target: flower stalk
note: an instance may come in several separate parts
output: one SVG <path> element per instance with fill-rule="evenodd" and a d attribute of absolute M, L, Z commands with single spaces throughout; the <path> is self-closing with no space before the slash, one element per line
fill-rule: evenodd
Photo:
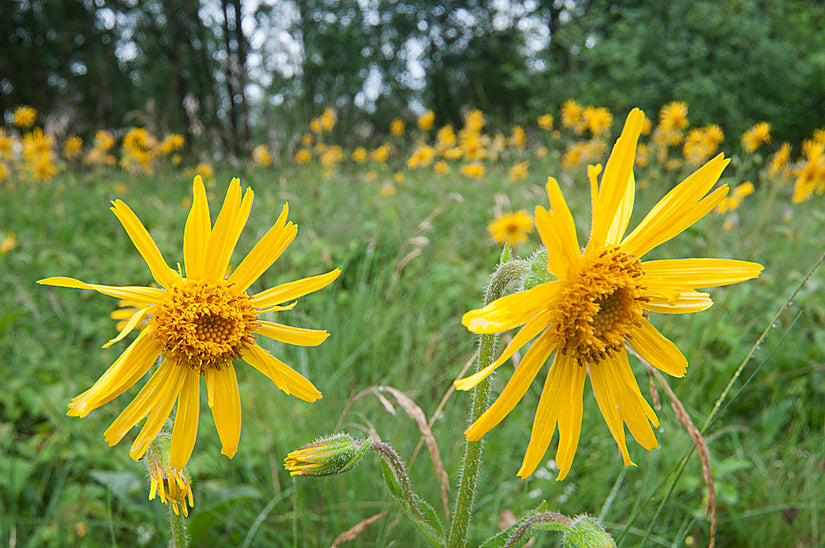
<path fill-rule="evenodd" d="M 465 441 L 456 505 L 451 521 L 449 534 L 446 546 L 450 548 L 463 548 L 467 543 L 467 534 L 477 487 L 483 453 L 483 440 L 473 441 Z M 509 248 L 505 246 L 500 265 L 492 277 L 485 296 L 484 306 L 503 296 L 508 287 L 521 285 L 531 270 L 529 261 L 520 260 L 510 260 Z M 490 405 L 490 391 L 491 381 L 489 377 L 472 390 L 469 423 L 475 422 Z M 480 335 L 479 340 L 479 349 L 475 372 L 480 371 L 491 364 L 494 358 L 498 341 L 498 335 Z"/>

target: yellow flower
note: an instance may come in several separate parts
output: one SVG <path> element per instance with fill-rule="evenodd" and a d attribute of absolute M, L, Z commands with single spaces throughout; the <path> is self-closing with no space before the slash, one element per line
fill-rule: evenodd
<path fill-rule="evenodd" d="M 327 331 L 298 328 L 263 320 L 261 316 L 269 312 L 291 310 L 297 298 L 321 289 L 337 278 L 341 270 L 292 282 L 251 295 L 247 290 L 279 257 L 297 234 L 297 226 L 287 221 L 288 205 L 284 206 L 280 217 L 227 278 L 225 274 L 234 248 L 248 218 L 254 196 L 250 188 L 243 195 L 239 180 L 234 178 L 213 227 L 211 223 L 205 187 L 200 177 L 194 178 L 193 203 L 185 225 L 183 251 L 185 273 L 170 268 L 144 225 L 126 204 L 117 199 L 111 207 L 146 262 L 159 288 L 133 286 L 121 287 L 90 284 L 68 277 L 51 277 L 37 282 L 54 286 L 87 289 L 141 304 L 141 308 L 134 313 L 123 330 L 104 347 L 123 339 L 137 327 L 141 333 L 92 387 L 72 400 L 68 415 L 82 417 L 123 393 L 147 373 L 160 355 L 163 359 L 144 387 L 104 433 L 110 446 L 119 442 L 134 425 L 149 415 L 129 452 L 133 459 L 139 459 L 159 433 L 177 399 L 177 410 L 171 437 L 170 465 L 178 470 L 185 468 L 195 443 L 199 414 L 200 377 L 204 377 L 208 398 L 224 454 L 231 458 L 238 448 L 241 424 L 240 399 L 233 361 L 240 357 L 272 380 L 279 389 L 311 403 L 322 396 L 312 383 L 256 343 L 255 336 L 301 346 L 316 346 L 328 337 Z"/>
<path fill-rule="evenodd" d="M 405 175 L 404 173 L 399 171 L 395 173 L 393 177 L 393 181 L 397 184 L 398 184 L 402 183 L 405 179 Z"/>
<path fill-rule="evenodd" d="M 391 121 L 390 128 L 391 135 L 395 136 L 399 136 L 403 135 L 405 130 L 405 125 L 403 120 L 397 118 Z"/>
<path fill-rule="evenodd" d="M 195 171 L 197 175 L 203 179 L 210 179 L 213 177 L 214 173 L 213 167 L 207 163 L 199 163 L 196 167 Z"/>
<path fill-rule="evenodd" d="M 371 156 L 371 160 L 381 163 L 386 162 L 389 156 L 390 151 L 390 147 L 389 143 L 384 143 L 372 151 Z"/>
<path fill-rule="evenodd" d="M 16 237 L 14 231 L 9 231 L 6 237 L 0 243 L 0 254 L 4 255 L 17 247 Z"/>
<path fill-rule="evenodd" d="M 497 243 L 501 244 L 508 243 L 512 247 L 516 246 L 519 242 L 523 242 L 527 241 L 527 234 L 533 233 L 533 219 L 524 209 L 514 213 L 509 213 L 502 215 L 496 215 L 495 220 L 488 225 L 488 231 L 492 239 Z"/>
<path fill-rule="evenodd" d="M 29 169 L 34 179 L 36 180 L 51 181 L 58 171 L 57 167 L 53 163 L 49 154 L 44 154 L 35 159 Z"/>
<path fill-rule="evenodd" d="M 441 161 L 436 162 L 433 169 L 437 173 L 441 175 L 448 174 L 450 170 L 448 164 L 443 160 L 439 160 Z"/>
<path fill-rule="evenodd" d="M 548 154 L 549 150 L 546 146 L 542 145 L 534 151 L 534 156 L 537 160 L 543 158 Z"/>
<path fill-rule="evenodd" d="M 168 155 L 183 148 L 186 139 L 180 134 L 174 133 L 166 136 L 156 147 L 155 154 L 162 156 Z"/>
<path fill-rule="evenodd" d="M 186 469 L 176 469 L 169 464 L 169 448 L 170 442 L 168 434 L 160 434 L 154 443 L 149 446 L 144 461 L 150 480 L 150 491 L 148 499 L 153 501 L 158 494 L 162 503 L 170 505 L 176 515 L 182 514 L 187 518 L 189 507 L 194 507 L 194 499 L 191 487 L 191 479 Z"/>
<path fill-rule="evenodd" d="M 18 127 L 24 129 L 32 127 L 34 124 L 36 119 L 37 113 L 36 109 L 28 106 L 20 106 L 14 111 L 13 118 L 13 124 Z"/>
<path fill-rule="evenodd" d="M 453 127 L 450 125 L 446 125 L 439 129 L 436 136 L 436 149 L 441 153 L 455 146 L 456 142 L 457 142 L 455 133 Z"/>
<path fill-rule="evenodd" d="M 478 109 L 471 109 L 465 117 L 465 129 L 473 133 L 479 133 L 486 123 L 484 117 L 483 113 Z"/>
<path fill-rule="evenodd" d="M 673 101 L 664 106 L 659 113 L 659 127 L 664 131 L 685 129 L 688 125 L 687 115 L 688 113 L 688 105 L 684 102 Z"/>
<path fill-rule="evenodd" d="M 723 198 L 717 206 L 715 210 L 716 213 L 721 214 L 736 210 L 741 204 L 743 198 L 753 193 L 755 189 L 753 184 L 749 181 L 747 181 L 734 188 L 734 189 L 730 196 Z"/>
<path fill-rule="evenodd" d="M 64 152 L 64 156 L 69 159 L 77 158 L 82 150 L 83 144 L 82 138 L 78 136 L 74 136 L 66 140 L 63 147 Z"/>
<path fill-rule="evenodd" d="M 796 177 L 792 197 L 792 203 L 800 203 L 810 198 L 813 193 L 822 194 L 825 190 L 825 142 L 820 142 L 813 140 L 807 140 L 803 142 L 802 149 L 804 160 L 800 161 L 796 169 Z"/>
<path fill-rule="evenodd" d="M 579 124 L 582 118 L 583 110 L 581 106 L 573 99 L 569 99 L 561 106 L 561 113 L 562 125 L 567 128 L 576 128 Z"/>
<path fill-rule="evenodd" d="M 351 159 L 357 163 L 363 163 L 367 161 L 369 155 L 365 147 L 357 147 L 351 155 Z"/>
<path fill-rule="evenodd" d="M 511 181 L 515 182 L 523 180 L 527 178 L 529 173 L 528 172 L 529 163 L 526 161 L 522 161 L 512 166 L 509 172 L 509 177 Z"/>
<path fill-rule="evenodd" d="M 4 128 L 0 128 L 0 159 L 4 158 L 11 159 L 13 154 L 13 149 L 15 144 L 17 140 L 14 136 L 10 136 Z"/>
<path fill-rule="evenodd" d="M 495 334 L 523 325 L 495 362 L 479 372 L 455 383 L 458 389 L 467 390 L 479 383 L 535 337 L 498 399 L 466 432 L 467 440 L 478 440 L 504 418 L 522 398 L 539 371 L 555 350 L 538 406 L 527 451 L 518 476 L 529 477 L 542 460 L 558 425 L 560 434 L 556 457 L 560 480 L 569 474 L 581 432 L 585 376 L 589 375 L 601 411 L 627 466 L 632 464 L 625 440 L 625 423 L 636 440 L 649 451 L 658 445 L 651 425 L 658 426 L 657 416 L 640 392 L 627 358 L 627 345 L 652 366 L 678 378 L 686 374 L 687 362 L 677 346 L 660 334 L 648 319 L 649 312 L 676 314 L 702 311 L 713 304 L 708 294 L 695 289 L 731 284 L 760 276 L 761 264 L 727 259 L 640 260 L 645 254 L 690 227 L 713 209 L 728 191 L 726 185 L 710 192 L 728 162 L 720 154 L 667 194 L 629 235 L 625 235 L 635 195 L 635 184 L 632 172 L 635 150 L 645 116 L 636 108 L 629 115 L 600 180 L 601 165 L 588 168 L 593 210 L 590 238 L 584 249 L 580 248 L 573 219 L 556 180 L 550 177 L 546 186 L 551 210 L 538 206 L 535 211 L 536 227 L 548 251 L 547 270 L 556 280 L 507 296 L 465 314 L 461 321 L 472 333 Z"/>
<path fill-rule="evenodd" d="M 381 197 L 388 197 L 396 194 L 396 187 L 390 183 L 385 183 L 378 192 Z"/>
<path fill-rule="evenodd" d="M 538 117 L 537 122 L 540 128 L 544 130 L 552 130 L 554 121 L 553 115 L 548 113 Z"/>
<path fill-rule="evenodd" d="M 782 145 L 772 157 L 768 169 L 768 177 L 772 179 L 776 178 L 781 172 L 786 178 L 788 175 L 788 167 L 790 162 L 791 146 L 789 143 L 783 143 Z"/>
<path fill-rule="evenodd" d="M 300 148 L 296 153 L 294 158 L 297 163 L 302 164 L 308 163 L 312 156 L 312 154 L 310 150 L 306 148 Z"/>
<path fill-rule="evenodd" d="M 433 126 L 435 115 L 432 110 L 429 110 L 417 118 L 417 124 L 418 128 L 424 131 L 429 131 Z"/>
<path fill-rule="evenodd" d="M 756 124 L 746 131 L 742 136 L 742 143 L 747 153 L 753 153 L 761 144 L 770 142 L 770 125 L 766 122 L 761 122 Z"/>
<path fill-rule="evenodd" d="M 252 156 L 255 162 L 260 165 L 264 167 L 268 167 L 272 165 L 272 161 L 268 146 L 264 144 L 262 144 L 253 148 L 252 152 Z"/>
<path fill-rule="evenodd" d="M 435 153 L 435 149 L 426 145 L 419 145 L 413 152 L 407 162 L 407 167 L 413 170 L 421 167 L 430 165 L 434 159 Z"/>
<path fill-rule="evenodd" d="M 613 116 L 607 108 L 603 107 L 592 107 L 588 106 L 583 110 L 582 117 L 585 125 L 591 132 L 593 136 L 599 136 L 610 130 L 613 122 Z"/>
<path fill-rule="evenodd" d="M 507 143 L 512 147 L 520 149 L 524 147 L 526 140 L 526 135 L 524 130 L 522 126 L 517 125 L 512 128 L 510 137 Z"/>
<path fill-rule="evenodd" d="M 466 164 L 462 166 L 460 170 L 462 174 L 468 177 L 479 179 L 483 178 L 486 170 L 484 165 L 480 163 L 476 162 L 477 163 Z"/>

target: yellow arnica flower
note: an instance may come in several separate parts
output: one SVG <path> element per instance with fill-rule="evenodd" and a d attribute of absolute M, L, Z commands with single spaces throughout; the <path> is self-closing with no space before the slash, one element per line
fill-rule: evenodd
<path fill-rule="evenodd" d="M 183 251 L 185 274 L 170 268 L 147 230 L 129 207 L 118 199 L 111 207 L 147 264 L 158 287 L 121 287 L 90 284 L 69 277 L 52 277 L 37 282 L 48 285 L 92 290 L 141 305 L 117 336 L 103 347 L 121 340 L 137 327 L 141 331 L 136 339 L 93 386 L 70 402 L 68 415 L 82 417 L 122 394 L 146 374 L 159 356 L 164 358 L 144 387 L 104 433 L 110 446 L 118 443 L 134 425 L 149 415 L 129 452 L 137 461 L 160 431 L 177 399 L 177 410 L 172 433 L 169 465 L 181 471 L 189 460 L 196 438 L 199 414 L 200 377 L 205 381 L 209 403 L 222 445 L 222 453 L 231 458 L 237 452 L 241 427 L 240 398 L 233 360 L 241 358 L 270 378 L 279 389 L 311 403 L 322 396 L 312 383 L 256 343 L 253 337 L 262 336 L 284 343 L 302 346 L 317 346 L 328 337 L 327 331 L 298 328 L 263 320 L 260 316 L 272 311 L 290 310 L 295 304 L 284 304 L 327 286 L 338 277 L 340 270 L 283 284 L 251 296 L 246 290 L 277 260 L 297 234 L 297 226 L 287 221 L 288 205 L 284 206 L 279 218 L 227 278 L 230 257 L 250 214 L 254 194 L 250 188 L 242 195 L 239 179 L 233 179 L 215 223 L 211 223 L 205 188 L 200 177 L 195 177 L 193 203 L 185 225 Z"/>
<path fill-rule="evenodd" d="M 551 208 L 536 207 L 535 223 L 548 253 L 547 271 L 557 279 L 504 297 L 482 308 L 466 312 L 461 322 L 473 333 L 494 334 L 523 325 L 497 360 L 479 372 L 455 383 L 463 391 L 479 383 L 535 337 L 497 401 L 465 432 L 468 440 L 478 440 L 504 418 L 522 398 L 541 368 L 555 351 L 538 406 L 527 451 L 518 475 L 525 478 L 531 475 L 545 455 L 558 424 L 560 436 L 556 455 L 560 481 L 569 474 L 581 431 L 585 377 L 589 375 L 598 405 L 627 465 L 633 465 L 626 444 L 625 423 L 636 440 L 649 451 L 658 445 L 651 425 L 658 426 L 657 416 L 640 392 L 628 361 L 627 346 L 652 366 L 678 378 L 685 374 L 688 362 L 676 346 L 661 334 L 648 319 L 649 311 L 674 314 L 702 311 L 713 305 L 709 295 L 695 289 L 726 285 L 758 277 L 763 267 L 755 263 L 726 259 L 640 260 L 652 249 L 676 236 L 709 213 L 729 191 L 726 185 L 710 192 L 729 161 L 718 155 L 667 194 L 629 235 L 625 235 L 635 197 L 635 183 L 632 170 L 637 143 L 645 116 L 636 108 L 629 115 L 599 182 L 600 165 L 589 169 L 593 211 L 590 240 L 581 251 L 572 217 L 556 180 L 550 177 L 546 186 Z"/>
<path fill-rule="evenodd" d="M 508 243 L 512 248 L 520 242 L 527 242 L 527 234 L 533 233 L 533 219 L 525 210 L 496 216 L 495 220 L 488 225 L 488 231 L 492 239 L 499 244 Z"/>

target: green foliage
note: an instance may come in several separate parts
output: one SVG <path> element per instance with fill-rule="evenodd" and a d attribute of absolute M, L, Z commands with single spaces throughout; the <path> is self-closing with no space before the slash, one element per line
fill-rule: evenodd
<path fill-rule="evenodd" d="M 299 225 L 299 236 L 253 291 L 341 266 L 341 279 L 328 289 L 302 299 L 293 311 L 278 314 L 286 324 L 329 330 L 332 336 L 317 349 L 270 344 L 271 351 L 316 383 L 325 398 L 311 405 L 282 394 L 250 367 L 238 366 L 243 415 L 242 440 L 234 460 L 223 458 L 205 398 L 198 439 L 190 466 L 196 503 L 187 522 L 193 546 L 323 546 L 368 517 L 396 505 L 374 468 L 363 466 L 322 482 L 291 479 L 281 464 L 288 451 L 334 430 L 352 392 L 380 383 L 401 389 L 430 416 L 475 350 L 475 338 L 460 325 L 461 314 L 481 304 L 483 286 L 499 259 L 501 248 L 487 240 L 486 225 L 492 218 L 496 194 L 506 193 L 514 209 L 547 205 L 541 191 L 547 176 L 560 174 L 553 162 L 531 165 L 531 179 L 514 185 L 496 168 L 482 181 L 411 171 L 395 196 L 380 197 L 380 184 L 345 170 L 325 179 L 315 166 L 243 173 L 242 184 L 253 186 L 257 198 L 233 264 L 273 222 L 285 198 L 290 201 L 290 218 Z M 17 232 L 18 247 L 1 256 L 0 354 L 6 375 L 0 397 L 0 539 L 17 538 L 17 546 L 159 545 L 165 541 L 168 522 L 165 507 L 149 496 L 141 465 L 128 458 L 128 439 L 109 450 L 101 434 L 136 392 L 137 387 L 81 420 L 65 416 L 65 403 L 91 385 L 126 347 L 99 348 L 115 333 L 109 316 L 117 301 L 89 292 L 36 286 L 34 280 L 59 274 L 111 285 L 143 285 L 151 281 L 147 268 L 107 207 L 114 197 L 127 201 L 148 228 L 171 265 L 181 260 L 182 234 L 191 181 L 169 173 L 137 178 L 114 172 L 85 177 L 68 172 L 47 185 L 20 183 L 0 189 L 1 228 Z M 817 273 L 778 321 L 733 390 L 745 387 L 707 434 L 721 517 L 717 546 L 817 544 L 822 539 L 821 434 L 825 413 L 825 305 L 822 301 L 823 271 Z M 662 248 L 659 257 L 722 256 L 761 261 L 767 266 L 760 280 L 712 291 L 716 305 L 702 314 L 678 316 L 653 315 L 652 321 L 684 351 L 691 365 L 685 378 L 669 381 L 696 425 L 700 425 L 757 337 L 821 253 L 825 216 L 817 199 L 790 207 L 789 188 L 763 184 L 737 212 L 738 226 L 724 231 L 723 216 L 713 214 Z M 625 469 L 589 389 L 585 391 L 583 432 L 570 477 L 558 484 L 550 457 L 527 481 L 514 477 L 527 443 L 541 387 L 541 377 L 507 418 L 485 437 L 486 452 L 469 541 L 475 547 L 497 532 L 507 510 L 517 515 L 544 499 L 558 513 L 596 513 L 623 546 L 638 546 L 677 465 L 693 446 L 665 400 L 660 411 L 659 449 L 649 453 L 631 441 L 631 454 L 638 467 Z M 695 457 L 687 465 L 647 543 L 708 543 L 702 471 Z M 357 434 L 374 431 L 392 443 L 407 463 L 421 435 L 413 423 L 389 414 L 378 400 L 362 399 L 354 403 L 341 429 Z M 455 485 L 469 396 L 458 392 L 451 396 L 432 428 L 451 481 Z M 421 545 L 413 525 L 390 514 L 365 528 L 350 546 Z M 422 500 L 440 501 L 440 490 L 426 454 L 407 467 Z M 662 174 L 637 192 L 637 213 L 647 211 L 677 180 Z M 584 235 L 588 198 L 583 178 L 563 189 Z M 218 173 L 213 212 L 232 173 Z M 501 391 L 511 369 L 507 363 L 493 380 L 493 391 Z M 412 236 L 425 236 L 417 255 L 405 262 Z M 512 255 L 527 255 L 539 242 L 535 234 Z M 803 315 L 771 354 L 799 311 Z M 638 378 L 648 401 L 645 377 L 639 367 Z M 747 385 L 743 382 L 764 361 L 761 371 Z"/>

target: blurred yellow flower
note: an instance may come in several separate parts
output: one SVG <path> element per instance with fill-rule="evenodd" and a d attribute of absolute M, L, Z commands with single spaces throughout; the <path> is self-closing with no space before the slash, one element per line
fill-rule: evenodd
<path fill-rule="evenodd" d="M 161 156 L 165 156 L 182 149 L 185 143 L 185 138 L 180 134 L 174 133 L 166 136 L 155 148 L 155 154 Z"/>
<path fill-rule="evenodd" d="M 635 150 L 645 116 L 636 108 L 630 113 L 599 181 L 601 165 L 588 168 L 591 189 L 592 223 L 588 244 L 580 249 L 575 224 L 556 179 L 550 178 L 546 186 L 551 208 L 536 207 L 535 220 L 540 237 L 547 248 L 547 270 L 555 280 L 504 297 L 464 315 L 461 322 L 473 333 L 496 334 L 523 325 L 497 359 L 481 371 L 455 383 L 459 390 L 471 389 L 535 338 L 498 398 L 465 432 L 467 440 L 478 440 L 500 422 L 517 405 L 554 351 L 534 420 L 530 441 L 518 476 L 529 477 L 541 463 L 558 426 L 559 439 L 555 460 L 559 468 L 558 481 L 568 476 L 581 434 L 585 377 L 589 375 L 596 400 L 626 465 L 633 465 L 626 443 L 625 425 L 647 451 L 659 446 L 652 426 L 659 426 L 657 415 L 642 395 L 627 358 L 628 345 L 647 363 L 675 377 L 684 376 L 688 362 L 676 346 L 659 332 L 648 319 L 650 312 L 677 314 L 702 311 L 713 304 L 708 294 L 695 289 L 728 285 L 758 277 L 763 267 L 755 263 L 726 259 L 685 259 L 641 261 L 645 254 L 687 229 L 710 212 L 727 193 L 727 186 L 710 192 L 728 162 L 720 154 L 671 191 L 651 211 L 630 234 L 625 235 L 631 216 L 635 193 L 633 170 Z"/>
<path fill-rule="evenodd" d="M 543 158 L 547 155 L 549 151 L 547 147 L 543 145 L 539 147 L 534 151 L 534 156 L 537 160 Z"/>
<path fill-rule="evenodd" d="M 433 127 L 435 116 L 434 112 L 431 110 L 429 110 L 417 118 L 417 124 L 418 128 L 424 131 L 429 131 Z"/>
<path fill-rule="evenodd" d="M 306 164 L 312 157 L 312 153 L 306 148 L 300 148 L 296 153 L 294 157 L 295 161 L 300 164 Z"/>
<path fill-rule="evenodd" d="M 118 443 L 135 424 L 148 416 L 130 450 L 132 458 L 140 460 L 163 427 L 177 399 L 177 410 L 172 430 L 169 465 L 179 471 L 186 467 L 196 440 L 200 410 L 200 380 L 202 376 L 224 454 L 231 458 L 237 451 L 241 429 L 240 397 L 233 361 L 240 358 L 256 368 L 286 392 L 311 403 L 322 396 L 312 383 L 256 343 L 262 337 L 297 346 L 318 346 L 329 336 L 326 331 L 292 327 L 263 320 L 260 316 L 273 311 L 291 310 L 296 299 L 325 287 L 337 278 L 341 270 L 292 282 L 252 295 L 246 291 L 281 255 L 297 234 L 297 227 L 287 220 L 288 204 L 275 223 L 227 278 L 226 274 L 230 258 L 248 218 L 254 197 L 250 188 L 243 194 L 238 178 L 232 180 L 215 223 L 211 224 L 206 191 L 200 176 L 193 183 L 193 203 L 184 229 L 183 269 L 171 269 L 152 238 L 133 211 L 120 200 L 113 201 L 113 209 L 148 266 L 159 288 L 131 286 L 121 287 L 90 284 L 69 277 L 55 277 L 39 280 L 39 284 L 91 290 L 141 304 L 142 308 L 135 312 L 123 330 L 103 347 L 119 342 L 137 327 L 139 336 L 90 389 L 71 400 L 68 415 L 82 417 L 125 392 L 147 373 L 160 355 L 163 359 L 146 384 L 104 433 L 109 446 Z M 146 317 L 149 324 L 140 326 Z"/>
<path fill-rule="evenodd" d="M 252 153 L 253 160 L 259 165 L 264 167 L 268 167 L 272 165 L 272 161 L 268 146 L 264 143 L 253 148 Z"/>
<path fill-rule="evenodd" d="M 755 191 L 754 185 L 749 181 L 747 181 L 734 188 L 733 192 L 728 196 L 722 199 L 717 206 L 715 210 L 716 214 L 723 214 L 737 209 L 741 204 L 743 199 Z"/>
<path fill-rule="evenodd" d="M 747 153 L 753 153 L 762 144 L 770 142 L 770 125 L 766 122 L 760 122 L 748 129 L 742 136 L 742 143 L 744 148 Z"/>
<path fill-rule="evenodd" d="M 524 209 L 517 212 L 496 215 L 495 220 L 488 225 L 488 231 L 492 240 L 499 244 L 508 243 L 511 247 L 515 247 L 518 243 L 527 241 L 527 234 L 533 233 L 533 218 Z"/>
<path fill-rule="evenodd" d="M 34 125 L 37 114 L 37 110 L 29 106 L 20 106 L 13 112 L 13 124 L 17 127 L 24 129 L 30 128 Z"/>
<path fill-rule="evenodd" d="M 562 124 L 565 128 L 574 129 L 579 127 L 583 112 L 583 108 L 573 99 L 569 99 L 561 106 L 561 116 Z"/>
<path fill-rule="evenodd" d="M 446 125 L 439 129 L 436 136 L 436 149 L 441 153 L 448 149 L 454 147 L 457 141 L 453 127 L 450 125 Z"/>
<path fill-rule="evenodd" d="M 774 154 L 771 159 L 768 169 L 768 177 L 771 179 L 775 179 L 778 175 L 782 174 L 783 177 L 788 177 L 790 173 L 789 165 L 790 163 L 791 145 L 788 143 L 783 143 L 779 149 Z"/>
<path fill-rule="evenodd" d="M 509 146 L 520 149 L 524 148 L 526 141 L 526 135 L 524 130 L 522 126 L 517 125 L 512 128 L 510 137 L 508 141 Z"/>
<path fill-rule="evenodd" d="M 82 138 L 78 136 L 73 136 L 65 141 L 63 146 L 64 156 L 68 159 L 74 159 L 78 157 L 82 151 L 83 143 Z"/>
<path fill-rule="evenodd" d="M 14 231 L 9 231 L 4 239 L 0 243 L 0 254 L 4 255 L 17 247 L 17 243 L 15 233 Z"/>
<path fill-rule="evenodd" d="M 512 166 L 509 171 L 509 177 L 511 181 L 516 182 L 524 180 L 528 177 L 529 162 L 523 161 Z"/>
<path fill-rule="evenodd" d="M 426 145 L 419 145 L 413 152 L 407 161 L 407 167 L 413 170 L 425 166 L 429 166 L 432 162 L 435 156 L 435 149 Z"/>
<path fill-rule="evenodd" d="M 805 140 L 802 146 L 803 159 L 799 161 L 795 170 L 796 179 L 794 185 L 792 196 L 792 203 L 800 203 L 810 198 L 814 193 L 819 194 L 825 193 L 825 143 L 819 142 L 815 140 Z"/>
<path fill-rule="evenodd" d="M 582 120 L 587 129 L 589 129 L 594 137 L 600 136 L 609 131 L 613 122 L 613 116 L 607 108 L 603 107 L 597 107 L 587 106 L 582 113 Z"/>
<path fill-rule="evenodd" d="M 361 164 L 367 161 L 369 156 L 367 149 L 363 147 L 357 147 L 351 155 L 351 159 L 357 163 Z"/>
<path fill-rule="evenodd" d="M 462 174 L 468 177 L 478 179 L 482 179 L 486 171 L 484 165 L 480 163 L 476 162 L 474 163 L 466 164 L 462 166 L 460 170 Z"/>
<path fill-rule="evenodd" d="M 405 124 L 403 120 L 397 118 L 391 121 L 390 128 L 391 135 L 396 136 L 400 136 L 404 134 L 405 128 Z"/>
<path fill-rule="evenodd" d="M 544 130 L 548 130 L 548 131 L 553 129 L 554 119 L 553 115 L 548 113 L 538 117 L 537 122 L 539 127 Z"/>
<path fill-rule="evenodd" d="M 379 191 L 379 195 L 382 197 L 388 197 L 396 194 L 396 187 L 388 182 L 383 184 Z"/>
<path fill-rule="evenodd" d="M 436 162 L 433 169 L 437 174 L 442 175 L 448 174 L 450 170 L 448 164 L 443 160 L 439 160 L 441 161 Z"/>
<path fill-rule="evenodd" d="M 382 163 L 386 162 L 389 156 L 390 151 L 391 147 L 389 143 L 385 143 L 373 150 L 370 156 L 372 160 L 377 162 Z"/>
<path fill-rule="evenodd" d="M 213 178 L 214 172 L 213 168 L 211 164 L 205 163 L 199 163 L 195 169 L 197 175 L 203 179 L 209 179 Z"/>
<path fill-rule="evenodd" d="M 400 172 L 396 172 L 393 176 L 393 181 L 397 184 L 403 183 L 405 179 L 405 175 L 404 173 L 399 171 Z"/>
<path fill-rule="evenodd" d="M 688 125 L 688 118 L 687 120 L 688 108 L 687 103 L 675 101 L 664 106 L 659 113 L 659 127 L 664 131 L 685 129 Z"/>

